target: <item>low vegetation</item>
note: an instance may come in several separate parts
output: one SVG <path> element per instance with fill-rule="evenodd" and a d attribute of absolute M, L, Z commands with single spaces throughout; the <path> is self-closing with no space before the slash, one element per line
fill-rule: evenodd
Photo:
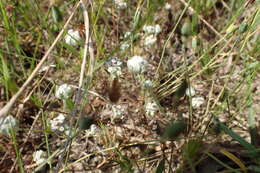
<path fill-rule="evenodd" d="M 250 173 L 260 172 L 260 94 L 260 0 L 105 0 L 31 1 L 0 0 L 0 7 L 0 164 L 1 172 L 137 172 L 218 173 L 237 172 Z"/>

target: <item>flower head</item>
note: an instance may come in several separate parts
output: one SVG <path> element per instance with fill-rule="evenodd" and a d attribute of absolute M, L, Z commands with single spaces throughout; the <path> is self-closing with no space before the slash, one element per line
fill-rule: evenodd
<path fill-rule="evenodd" d="M 152 46 L 155 42 L 156 44 L 157 39 L 155 35 L 150 35 L 146 37 L 144 41 L 144 45 L 148 47 Z"/>
<path fill-rule="evenodd" d="M 196 93 L 194 88 L 192 87 L 188 87 L 185 92 L 187 96 L 191 97 L 195 96 Z"/>
<path fill-rule="evenodd" d="M 88 137 L 97 136 L 98 136 L 98 135 L 100 132 L 101 131 L 99 127 L 98 127 L 94 124 L 93 123 L 87 131 L 86 129 L 86 134 Z"/>
<path fill-rule="evenodd" d="M 113 115 L 112 116 L 112 121 L 122 119 L 124 116 L 126 111 L 126 107 L 121 105 L 113 105 L 112 108 Z"/>
<path fill-rule="evenodd" d="M 58 86 L 56 90 L 55 96 L 59 99 L 66 99 L 70 97 L 71 97 L 72 93 L 72 88 L 67 84 L 63 84 L 59 86 Z"/>
<path fill-rule="evenodd" d="M 144 73 L 146 71 L 148 64 L 148 63 L 145 59 L 140 56 L 134 56 L 128 60 L 127 63 L 128 70 L 131 72 L 138 74 Z"/>
<path fill-rule="evenodd" d="M 123 62 L 116 57 L 112 57 L 106 62 L 107 68 L 107 70 L 113 78 L 119 77 L 122 73 L 122 70 Z"/>
<path fill-rule="evenodd" d="M 196 109 L 197 108 L 198 108 L 203 104 L 204 104 L 205 101 L 203 97 L 194 97 L 194 99 L 193 97 L 191 101 L 192 103 L 192 107 Z"/>
<path fill-rule="evenodd" d="M 59 131 L 63 132 L 65 130 L 64 127 L 64 122 L 66 118 L 64 114 L 60 114 L 52 120 L 50 120 L 51 129 L 54 131 L 58 130 Z"/>
<path fill-rule="evenodd" d="M 76 46 L 81 39 L 81 37 L 79 31 L 71 29 L 69 29 L 67 34 L 64 39 L 65 39 L 65 42 L 70 45 L 72 46 Z"/>
<path fill-rule="evenodd" d="M 11 134 L 11 129 L 17 130 L 18 122 L 13 116 L 8 116 L 6 117 L 1 117 L 0 120 L 0 133 L 4 135 L 10 136 Z"/>
<path fill-rule="evenodd" d="M 143 84 L 143 88 L 145 89 L 149 89 L 153 88 L 153 82 L 150 80 L 145 80 Z"/>
<path fill-rule="evenodd" d="M 33 161 L 37 163 L 35 164 L 40 164 L 44 162 L 45 161 L 47 157 L 47 153 L 46 152 L 42 150 L 37 150 L 39 151 L 35 151 L 33 154 Z"/>
<path fill-rule="evenodd" d="M 171 10 L 172 7 L 170 3 L 166 3 L 164 7 L 165 7 L 166 10 Z"/>
<path fill-rule="evenodd" d="M 161 32 L 161 28 L 160 25 L 156 24 L 155 26 L 149 25 L 144 25 L 143 27 L 143 31 L 147 34 L 155 34 L 155 35 L 160 33 Z"/>
<path fill-rule="evenodd" d="M 148 102 L 145 107 L 146 113 L 148 115 L 154 116 L 157 111 L 159 110 L 159 106 L 154 102 Z"/>
<path fill-rule="evenodd" d="M 127 3 L 123 0 L 114 0 L 114 2 L 117 8 L 119 9 L 123 9 L 127 8 Z"/>

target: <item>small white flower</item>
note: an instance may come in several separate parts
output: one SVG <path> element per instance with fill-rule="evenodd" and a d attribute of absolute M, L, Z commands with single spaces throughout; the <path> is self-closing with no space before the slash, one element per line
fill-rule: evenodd
<path fill-rule="evenodd" d="M 159 110 L 159 106 L 154 102 L 148 102 L 145 107 L 146 113 L 148 115 L 154 116 L 157 111 Z"/>
<path fill-rule="evenodd" d="M 112 116 L 112 121 L 115 120 L 122 119 L 124 116 L 126 109 L 126 107 L 119 105 L 113 105 L 112 108 L 113 115 Z"/>
<path fill-rule="evenodd" d="M 125 1 L 121 0 L 114 0 L 114 2 L 117 8 L 119 9 L 123 9 L 127 8 L 127 3 Z"/>
<path fill-rule="evenodd" d="M 5 117 L 0 117 L 0 133 L 7 136 L 11 136 L 11 130 L 12 128 L 15 132 L 18 128 L 18 121 L 12 116 L 7 116 Z"/>
<path fill-rule="evenodd" d="M 122 70 L 123 62 L 116 57 L 112 57 L 106 62 L 107 68 L 107 70 L 113 78 L 118 77 L 122 74 Z"/>
<path fill-rule="evenodd" d="M 128 38 L 131 34 L 132 33 L 128 31 L 128 33 L 127 31 L 124 35 L 124 38 Z"/>
<path fill-rule="evenodd" d="M 150 35 L 146 37 L 144 43 L 144 45 L 149 47 L 153 45 L 155 42 L 156 44 L 157 39 L 156 36 L 152 35 Z"/>
<path fill-rule="evenodd" d="M 143 27 L 143 31 L 147 34 L 158 34 L 162 31 L 161 30 L 160 24 L 159 26 L 158 24 L 154 26 L 150 25 L 144 25 Z"/>
<path fill-rule="evenodd" d="M 70 45 L 72 46 L 76 46 L 81 39 L 81 37 L 79 31 L 76 30 L 75 32 L 73 29 L 69 29 L 67 34 L 64 39 L 65 39 L 65 42 Z"/>
<path fill-rule="evenodd" d="M 170 3 L 166 3 L 165 6 L 166 11 L 167 10 L 171 10 L 172 7 Z"/>
<path fill-rule="evenodd" d="M 122 71 L 121 67 L 108 67 L 108 69 L 107 69 L 110 74 L 112 77 L 113 78 L 120 77 L 118 76 L 122 75 Z"/>
<path fill-rule="evenodd" d="M 130 47 L 130 46 L 131 45 L 126 42 L 122 43 L 120 46 L 120 50 L 123 51 L 124 51 Z"/>
<path fill-rule="evenodd" d="M 153 82 L 150 80 L 145 80 L 143 84 L 143 87 L 146 89 L 151 89 L 153 86 Z"/>
<path fill-rule="evenodd" d="M 55 95 L 58 99 L 63 99 L 61 100 L 69 98 L 72 94 L 72 88 L 67 84 L 62 84 L 62 85 L 57 87 Z"/>
<path fill-rule="evenodd" d="M 144 73 L 146 71 L 148 64 L 148 63 L 145 59 L 140 56 L 133 56 L 132 58 L 127 61 L 127 66 L 129 71 L 137 74 Z"/>
<path fill-rule="evenodd" d="M 42 73 L 47 71 L 51 68 L 55 68 L 57 66 L 53 64 L 47 66 L 43 66 L 39 71 L 39 73 Z"/>
<path fill-rule="evenodd" d="M 100 128 L 99 128 L 94 124 L 93 123 L 87 131 L 86 129 L 86 135 L 89 137 L 94 136 L 98 136 L 99 132 L 100 132 Z"/>
<path fill-rule="evenodd" d="M 57 117 L 52 120 L 50 120 L 50 122 L 51 130 L 54 131 L 59 130 L 57 131 L 63 132 L 65 130 L 64 126 L 64 122 L 66 118 L 64 114 L 59 114 Z"/>
<path fill-rule="evenodd" d="M 46 152 L 42 150 L 37 150 L 39 151 L 35 151 L 33 154 L 33 161 L 37 163 L 35 164 L 40 164 L 44 162 L 45 161 L 47 157 L 47 153 Z"/>
<path fill-rule="evenodd" d="M 192 87 L 188 87 L 185 92 L 188 97 L 192 97 L 195 96 L 196 93 L 194 88 Z"/>
<path fill-rule="evenodd" d="M 205 101 L 203 97 L 194 97 L 194 99 L 193 97 L 191 101 L 192 103 L 192 107 L 196 109 L 197 108 L 198 108 L 203 104 L 204 104 Z"/>

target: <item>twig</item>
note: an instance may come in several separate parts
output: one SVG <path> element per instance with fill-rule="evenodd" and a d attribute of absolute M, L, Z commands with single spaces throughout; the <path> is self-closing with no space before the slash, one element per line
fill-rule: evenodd
<path fill-rule="evenodd" d="M 24 83 L 20 89 L 18 91 L 9 101 L 0 111 L 0 117 L 4 116 L 8 116 L 7 115 L 12 107 L 16 101 L 22 94 L 26 88 L 31 82 L 34 79 L 38 72 L 41 68 L 44 63 L 48 58 L 51 52 L 57 43 L 60 39 L 61 37 L 68 25 L 76 11 L 80 3 L 79 1 L 74 8 L 72 13 L 71 14 L 60 32 L 52 44 L 43 57 L 39 63 L 28 78 Z"/>

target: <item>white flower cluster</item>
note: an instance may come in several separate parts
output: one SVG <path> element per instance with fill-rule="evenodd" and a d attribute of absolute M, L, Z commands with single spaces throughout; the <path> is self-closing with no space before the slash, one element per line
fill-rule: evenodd
<path fill-rule="evenodd" d="M 112 117 L 112 121 L 122 119 L 124 116 L 126 111 L 126 107 L 121 105 L 112 105 L 112 110 L 113 114 Z"/>
<path fill-rule="evenodd" d="M 195 96 L 196 93 L 194 88 L 192 87 L 188 87 L 185 92 L 188 97 L 192 97 Z"/>
<path fill-rule="evenodd" d="M 134 56 L 128 60 L 127 63 L 128 70 L 133 73 L 138 74 L 144 73 L 147 69 L 148 65 L 148 63 L 143 57 L 139 56 Z"/>
<path fill-rule="evenodd" d="M 145 80 L 143 84 L 143 88 L 145 89 L 149 89 L 153 88 L 153 82 L 152 81 L 148 79 L 149 80 Z"/>
<path fill-rule="evenodd" d="M 42 150 L 37 150 L 39 151 L 35 151 L 33 154 L 33 161 L 37 163 L 35 164 L 39 164 L 38 165 L 42 163 L 46 160 L 47 156 L 47 153 L 46 152 Z"/>
<path fill-rule="evenodd" d="M 195 109 L 199 108 L 200 106 L 204 104 L 205 100 L 204 98 L 200 96 L 194 97 L 196 94 L 196 92 L 194 88 L 192 87 L 190 87 L 186 89 L 186 94 L 188 97 L 192 97 L 191 102 L 192 107 Z"/>
<path fill-rule="evenodd" d="M 205 100 L 203 97 L 194 97 L 194 99 L 193 97 L 191 101 L 192 103 L 192 107 L 196 109 L 197 108 L 198 108 L 202 105 L 204 104 Z"/>
<path fill-rule="evenodd" d="M 11 136 L 11 130 L 13 129 L 15 132 L 18 128 L 18 121 L 12 116 L 7 116 L 5 117 L 0 117 L 0 133 L 7 136 Z"/>
<path fill-rule="evenodd" d="M 87 131 L 86 129 L 86 135 L 87 137 L 98 136 L 100 132 L 101 131 L 99 127 L 98 127 L 94 124 L 93 123 Z"/>
<path fill-rule="evenodd" d="M 120 50 L 123 51 L 124 51 L 130 47 L 130 44 L 126 42 L 123 42 L 120 46 Z"/>
<path fill-rule="evenodd" d="M 165 7 L 166 10 L 171 10 L 172 8 L 171 4 L 167 2 L 164 7 Z"/>
<path fill-rule="evenodd" d="M 153 26 L 151 25 L 147 25 L 143 26 L 143 31 L 145 32 L 146 36 L 144 40 L 144 45 L 148 47 L 150 47 L 156 43 L 157 39 L 156 35 L 160 33 L 161 32 L 161 28 L 160 25 L 156 24 L 158 25 Z"/>
<path fill-rule="evenodd" d="M 60 114 L 52 120 L 50 120 L 50 122 L 51 130 L 54 131 L 65 132 L 63 131 L 67 132 L 65 131 L 69 128 L 68 127 L 65 123 L 65 120 L 66 118 L 64 114 Z"/>
<path fill-rule="evenodd" d="M 114 0 L 114 2 L 117 8 L 120 9 L 126 9 L 127 7 L 127 3 L 123 0 Z"/>
<path fill-rule="evenodd" d="M 114 78 L 118 77 L 122 75 L 122 72 L 123 62 L 116 57 L 111 57 L 106 63 L 107 67 L 107 71 L 109 72 L 112 77 L 113 78 Z"/>
<path fill-rule="evenodd" d="M 151 101 L 153 102 L 148 102 L 145 107 L 146 113 L 148 115 L 154 116 L 157 111 L 159 110 L 159 107 L 155 102 Z"/>
<path fill-rule="evenodd" d="M 145 36 L 144 45 L 148 47 L 156 43 L 157 39 L 155 35 L 150 35 L 146 37 Z"/>
<path fill-rule="evenodd" d="M 80 34 L 78 30 L 69 29 L 67 34 L 64 39 L 65 39 L 65 43 L 69 44 L 67 45 L 76 46 L 78 44 L 81 39 L 81 38 Z"/>
<path fill-rule="evenodd" d="M 155 34 L 156 35 L 160 33 L 161 32 L 161 28 L 160 25 L 156 24 L 155 26 L 149 25 L 144 25 L 143 27 L 143 31 L 147 34 Z"/>
<path fill-rule="evenodd" d="M 57 87 L 55 95 L 57 98 L 62 100 L 67 99 L 70 97 L 71 97 L 72 93 L 72 88 L 67 84 L 63 84 Z"/>
<path fill-rule="evenodd" d="M 129 41 L 127 41 L 123 42 L 120 46 L 120 50 L 123 51 L 124 51 L 130 47 Z M 124 35 L 123 39 L 127 39 L 131 34 L 131 32 L 126 32 Z"/>

